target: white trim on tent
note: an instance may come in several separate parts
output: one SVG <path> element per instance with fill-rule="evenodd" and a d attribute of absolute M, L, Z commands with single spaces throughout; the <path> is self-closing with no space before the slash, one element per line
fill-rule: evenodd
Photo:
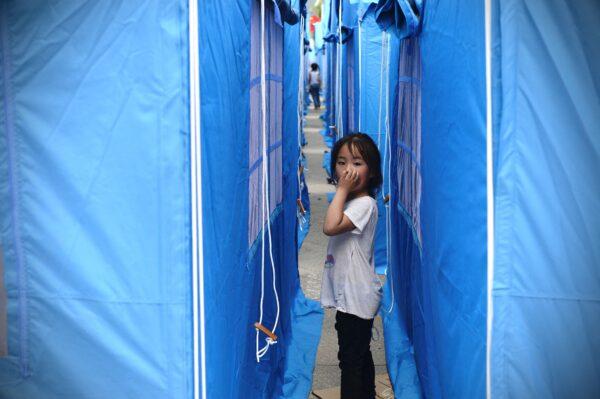
<path fill-rule="evenodd" d="M 358 72 L 359 88 L 358 92 L 359 98 L 358 124 L 358 131 L 362 133 L 362 111 L 363 107 L 362 78 L 362 33 L 361 35 L 362 27 L 362 16 L 358 21 Z"/>
<path fill-rule="evenodd" d="M 492 294 L 494 277 L 494 198 L 493 175 L 493 157 L 492 110 L 492 102 L 491 71 L 492 67 L 491 60 L 491 0 L 485 0 L 485 60 L 486 68 L 485 72 L 486 84 L 486 174 L 487 196 L 487 323 L 486 346 L 486 398 L 491 399 L 491 351 L 493 319 L 493 298 Z"/>
<path fill-rule="evenodd" d="M 337 114 L 337 119 L 336 142 L 338 138 L 339 138 L 344 136 L 343 125 L 343 100 L 342 96 L 343 92 L 342 85 L 342 55 L 343 57 L 342 48 L 342 26 L 343 20 L 342 15 L 342 5 L 343 1 L 339 1 L 338 20 L 338 37 L 337 60 L 337 69 L 338 77 L 336 81 L 337 90 L 336 96 L 337 104 L 336 108 Z"/>
<path fill-rule="evenodd" d="M 199 58 L 198 27 L 198 12 L 196 0 L 189 0 L 188 5 L 189 31 L 189 86 L 190 106 L 189 110 L 190 116 L 190 163 L 191 197 L 192 269 L 193 352 L 193 389 L 194 399 L 206 398 L 205 320 L 204 307 L 204 272 L 202 222 L 202 191 L 201 158 L 200 123 L 201 119 L 200 110 Z"/>

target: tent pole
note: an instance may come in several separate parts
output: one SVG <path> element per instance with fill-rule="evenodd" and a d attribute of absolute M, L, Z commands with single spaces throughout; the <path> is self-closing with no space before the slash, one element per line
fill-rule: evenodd
<path fill-rule="evenodd" d="M 492 338 L 493 316 L 493 299 L 494 263 L 494 206 L 493 167 L 493 148 L 492 113 L 491 48 L 491 0 L 485 0 L 485 58 L 486 98 L 486 174 L 487 196 L 487 324 L 486 347 L 486 398 L 491 399 L 491 354 Z"/>
<path fill-rule="evenodd" d="M 189 80 L 190 152 L 191 206 L 192 260 L 192 301 L 193 323 L 193 399 L 206 398 L 205 337 L 204 290 L 202 218 L 202 180 L 201 176 L 200 103 L 199 62 L 198 21 L 198 4 L 196 0 L 188 0 L 189 35 L 188 39 L 189 51 Z"/>

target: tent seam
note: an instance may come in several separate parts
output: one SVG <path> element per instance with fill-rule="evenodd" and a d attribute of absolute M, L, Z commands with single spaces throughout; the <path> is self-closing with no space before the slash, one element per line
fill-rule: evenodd
<path fill-rule="evenodd" d="M 23 244 L 21 239 L 20 222 L 20 182 L 18 174 L 19 162 L 17 155 L 16 135 L 13 117 L 15 112 L 12 108 L 13 97 L 12 88 L 10 83 L 11 67 L 9 34 L 6 20 L 7 6 L 4 2 L 0 11 L 0 44 L 3 56 L 2 68 L 3 72 L 3 88 L 5 120 L 5 129 L 7 141 L 8 160 L 8 184 L 12 205 L 12 230 L 18 274 L 19 334 L 19 341 L 20 353 L 19 360 L 21 377 L 30 377 L 28 349 L 28 333 L 29 317 L 27 305 L 27 269 L 23 249 Z"/>
<path fill-rule="evenodd" d="M 513 89 L 513 97 L 512 136 L 511 145 L 515 160 L 513 164 L 513 169 L 511 175 L 515 176 L 514 171 L 518 162 L 519 154 L 516 142 L 516 130 L 518 113 L 516 104 L 518 95 L 517 84 L 518 79 L 519 51 L 518 44 L 515 49 L 513 68 L 513 80 L 514 84 Z M 516 204 L 517 190 L 517 183 L 513 177 L 511 180 L 511 199 L 510 204 Z M 503 381 L 507 381 L 508 367 L 504 353 L 501 358 L 503 377 Z M 520 26 L 519 13 L 515 13 L 515 24 L 516 28 L 515 36 L 519 37 Z M 508 273 L 509 279 L 507 290 L 508 293 L 511 293 L 513 285 L 514 273 Z M 512 319 L 511 305 L 507 305 L 506 311 L 508 320 Z M 509 220 L 514 220 L 514 206 L 512 206 L 511 211 L 508 217 Z M 509 384 L 505 386 L 506 397 L 511 397 Z M 510 224 L 512 232 L 512 236 L 516 236 L 514 229 L 515 224 L 511 222 Z M 506 338 L 508 329 L 504 328 L 503 342 L 506 343 Z M 513 265 L 512 260 L 506 264 Z M 511 251 L 511 256 L 514 257 L 514 251 Z"/>
<path fill-rule="evenodd" d="M 181 54 L 180 61 L 181 79 L 180 83 L 181 97 L 181 102 L 182 112 L 180 118 L 180 125 L 184 130 L 189 122 L 189 109 L 187 105 L 190 99 L 185 97 L 189 95 L 187 82 L 189 79 L 189 72 L 187 68 L 190 61 L 185 57 L 187 48 L 187 27 L 186 23 L 187 17 L 185 2 L 181 1 L 178 6 L 178 16 L 177 21 L 179 36 L 177 43 L 178 54 Z M 189 350 L 189 343 L 193 341 L 191 329 L 193 322 L 189 322 L 189 305 L 192 301 L 191 290 L 186 289 L 184 304 L 188 305 L 186 312 L 186 320 L 184 321 L 185 339 L 185 343 L 182 347 L 182 351 L 185 359 L 185 370 L 193 370 L 193 355 Z M 189 265 L 191 257 L 191 238 L 188 233 L 192 230 L 190 220 L 186 218 L 183 232 L 183 238 L 187 244 L 183 259 L 185 263 Z M 187 372 L 184 383 L 186 392 L 193 394 L 194 390 L 193 383 L 193 375 L 190 381 L 190 374 Z M 183 145 L 182 149 L 189 157 L 189 151 L 190 143 L 185 139 L 189 140 L 189 132 L 184 140 L 182 140 Z M 185 177 L 189 182 L 190 178 L 189 167 L 187 168 Z M 186 194 L 188 202 L 192 196 L 189 190 Z M 188 166 L 192 160 L 187 159 Z M 184 203 L 186 210 L 188 204 Z"/>

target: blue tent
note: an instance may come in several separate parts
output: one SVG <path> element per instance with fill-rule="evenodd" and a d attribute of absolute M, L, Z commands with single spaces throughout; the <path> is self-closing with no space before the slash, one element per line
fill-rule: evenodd
<path fill-rule="evenodd" d="M 307 201 L 300 174 L 303 114 L 305 7 L 300 0 L 66 2 L 0 1 L 0 398 L 305 398 L 309 393 L 323 314 L 318 303 L 305 298 L 299 284 L 297 264 L 299 229 L 298 199 Z M 387 277 L 382 309 L 388 370 L 397 398 L 600 397 L 600 251 L 600 119 L 600 6 L 597 1 L 482 0 L 457 3 L 428 0 L 330 0 L 323 3 L 321 28 L 326 95 L 324 136 L 328 144 L 359 128 L 378 138 L 386 160 L 380 241 Z"/>

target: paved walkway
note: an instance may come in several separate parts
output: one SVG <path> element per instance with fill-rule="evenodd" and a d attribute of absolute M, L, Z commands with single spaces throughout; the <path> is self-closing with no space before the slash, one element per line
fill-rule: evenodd
<path fill-rule="evenodd" d="M 323 152 L 327 149 L 319 132 L 323 126 L 318 113 L 311 108 L 306 118 L 305 133 L 307 144 L 303 150 L 307 160 L 308 170 L 304 170 L 310 195 L 311 209 L 311 229 L 302 246 L 299 257 L 299 270 L 302 288 L 308 298 L 319 300 L 322 272 L 328 238 L 322 233 L 323 223 L 327 206 L 327 192 L 335 192 L 335 186 L 327 184 L 326 173 L 322 167 L 322 160 Z M 335 318 L 335 311 L 326 309 L 321 338 L 318 350 L 316 365 L 313 376 L 313 391 L 320 395 L 325 389 L 332 393 L 340 384 L 340 371 L 338 367 L 337 352 L 338 348 L 336 332 L 334 328 Z M 375 320 L 374 340 L 370 343 L 375 364 L 376 374 L 386 374 L 382 323 L 378 316 Z M 309 398 L 319 398 L 313 394 Z"/>

